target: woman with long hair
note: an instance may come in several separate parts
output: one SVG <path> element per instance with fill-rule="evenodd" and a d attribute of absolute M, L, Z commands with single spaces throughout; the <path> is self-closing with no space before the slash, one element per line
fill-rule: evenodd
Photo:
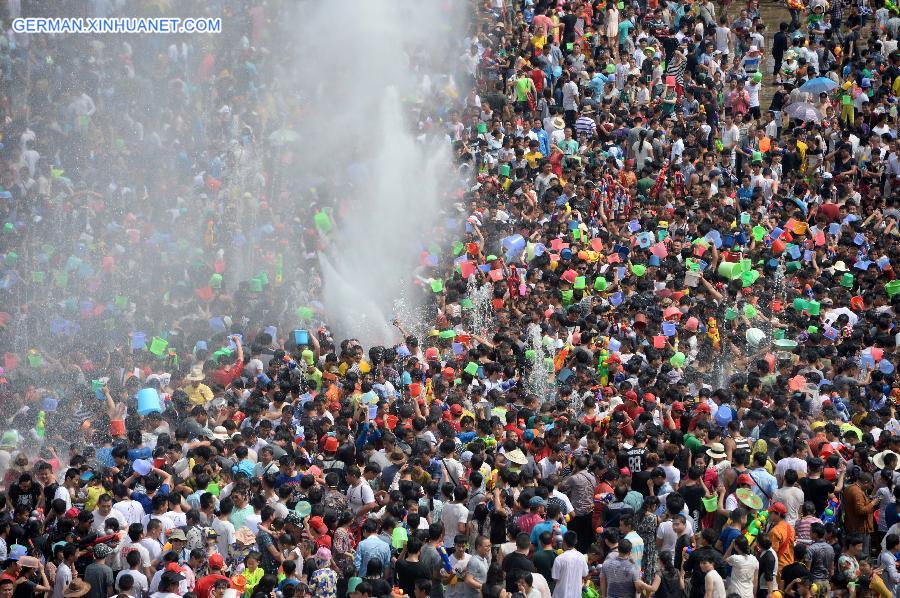
<path fill-rule="evenodd" d="M 673 553 L 669 551 L 661 551 L 655 560 L 654 565 L 655 571 L 649 591 L 655 598 L 683 598 L 685 595 L 685 585 L 684 572 L 675 568 L 674 563 Z"/>
<path fill-rule="evenodd" d="M 656 573 L 657 559 L 656 532 L 659 526 L 659 517 L 655 514 L 660 502 L 656 496 L 646 496 L 640 510 L 635 519 L 635 530 L 641 537 L 644 543 L 644 550 L 642 579 L 647 583 L 651 583 Z"/>

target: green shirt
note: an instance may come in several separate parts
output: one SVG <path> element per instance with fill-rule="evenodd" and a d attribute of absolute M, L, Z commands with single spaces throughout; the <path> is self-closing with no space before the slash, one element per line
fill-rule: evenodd
<path fill-rule="evenodd" d="M 703 443 L 694 435 L 689 433 L 684 436 L 684 446 L 687 448 L 695 455 L 703 450 Z"/>
<path fill-rule="evenodd" d="M 515 81 L 516 87 L 517 101 L 522 102 L 527 101 L 527 94 L 532 91 L 534 91 L 534 85 L 531 78 L 522 76 Z"/>

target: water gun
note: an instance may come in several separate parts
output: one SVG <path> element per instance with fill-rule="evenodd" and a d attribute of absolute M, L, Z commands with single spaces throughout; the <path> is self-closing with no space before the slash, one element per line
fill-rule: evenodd
<path fill-rule="evenodd" d="M 718 330 L 717 325 L 716 319 L 712 317 L 708 319 L 707 328 L 707 335 L 712 341 L 715 349 L 719 350 L 721 346 L 720 343 L 720 335 Z"/>
<path fill-rule="evenodd" d="M 609 373 L 609 350 L 603 349 L 600 353 L 598 361 L 597 370 L 599 377 L 600 386 L 606 386 L 608 381 Z"/>
<path fill-rule="evenodd" d="M 900 14 L 900 6 L 898 6 L 897 2 L 893 0 L 884 0 L 884 4 L 888 9 L 893 11 L 898 14 Z"/>
<path fill-rule="evenodd" d="M 45 439 L 46 427 L 46 412 L 42 410 L 38 413 L 36 421 L 35 431 L 39 439 Z"/>
<path fill-rule="evenodd" d="M 449 555 L 446 548 L 442 545 L 436 547 L 438 553 L 442 561 L 443 567 L 451 576 L 450 584 L 456 583 L 456 578 L 454 574 L 454 570 L 451 561 L 450 563 Z"/>
<path fill-rule="evenodd" d="M 750 544 L 752 545 L 757 537 L 764 529 L 769 515 L 767 510 L 763 510 L 750 522 L 744 534 Z"/>
<path fill-rule="evenodd" d="M 823 524 L 834 523 L 837 519 L 839 511 L 842 502 L 836 496 L 832 495 L 824 511 L 820 518 Z"/>

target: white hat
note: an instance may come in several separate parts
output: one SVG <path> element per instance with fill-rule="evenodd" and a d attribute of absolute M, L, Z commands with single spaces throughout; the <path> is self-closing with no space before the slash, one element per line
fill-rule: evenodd
<path fill-rule="evenodd" d="M 527 458 L 521 450 L 517 448 L 512 451 L 505 453 L 506 458 L 512 463 L 518 465 L 524 465 L 528 463 Z"/>

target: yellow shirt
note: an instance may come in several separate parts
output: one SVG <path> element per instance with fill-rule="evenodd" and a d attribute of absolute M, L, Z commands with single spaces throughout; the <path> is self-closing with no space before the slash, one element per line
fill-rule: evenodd
<path fill-rule="evenodd" d="M 203 406 L 214 398 L 214 396 L 210 388 L 204 384 L 195 385 L 186 385 L 183 390 L 184 390 L 192 404 Z"/>
<path fill-rule="evenodd" d="M 537 168 L 537 161 L 544 157 L 542 153 L 538 151 L 533 152 L 525 152 L 524 157 L 528 163 L 530 168 Z"/>
<path fill-rule="evenodd" d="M 87 500 L 85 502 L 85 510 L 89 512 L 94 510 L 100 496 L 106 493 L 106 490 L 100 485 L 95 486 L 90 486 L 86 487 Z"/>

